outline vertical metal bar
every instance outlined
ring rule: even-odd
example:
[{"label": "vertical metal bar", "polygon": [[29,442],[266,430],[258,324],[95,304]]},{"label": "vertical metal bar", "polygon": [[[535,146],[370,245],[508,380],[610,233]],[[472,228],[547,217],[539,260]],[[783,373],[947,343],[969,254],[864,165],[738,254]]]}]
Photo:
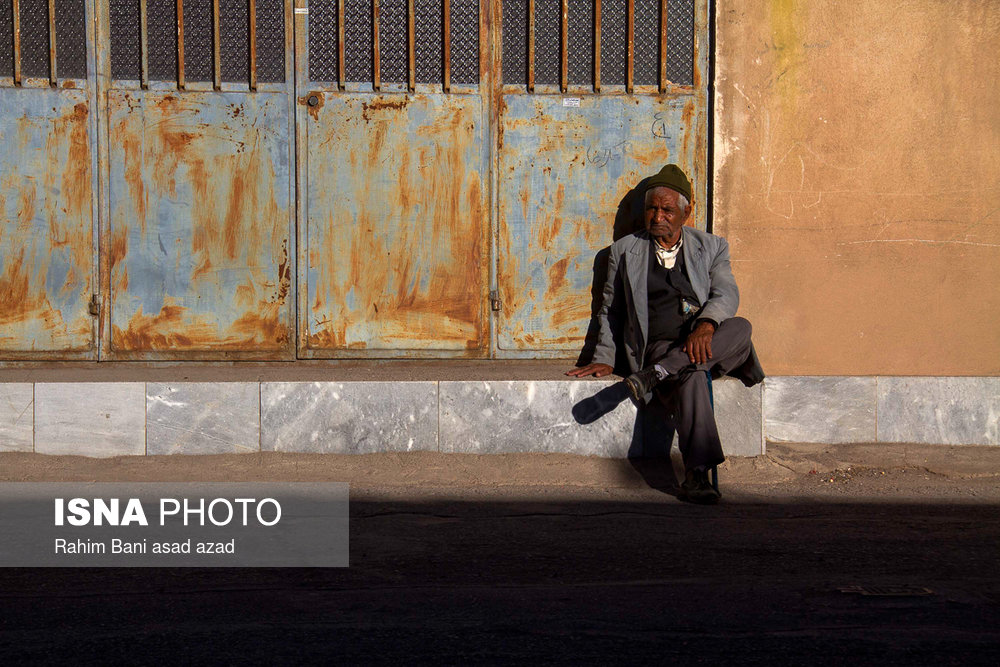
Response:
[{"label": "vertical metal bar", "polygon": [[248,0],[249,4],[249,86],[251,91],[257,91],[257,52],[256,29],[256,0]]},{"label": "vertical metal bar", "polygon": [[[500,39],[500,25],[502,25],[502,19],[498,19],[495,23],[491,22],[498,16],[502,16],[502,8],[498,7],[496,11],[501,14],[491,13],[489,17],[491,29],[487,29],[487,9],[485,0],[480,0],[479,5],[479,85],[484,87],[489,70],[492,84],[494,79],[499,80],[499,77],[494,77],[491,63],[493,50],[490,44],[491,39],[487,36],[496,33],[492,40]],[[497,26],[496,30],[492,29],[493,24]]]},{"label": "vertical metal bar", "polygon": [[184,46],[184,29],[183,0],[176,0],[177,30],[177,56],[178,60],[177,79],[177,85],[179,90],[184,90],[186,84],[185,79]]},{"label": "vertical metal bar", "polygon": [[660,5],[661,9],[660,16],[660,28],[659,61],[660,76],[659,79],[659,92],[665,92],[667,83],[666,68],[667,38],[668,4],[668,0],[660,0]]},{"label": "vertical metal bar", "polygon": [[411,92],[415,90],[415,0],[408,0],[408,64],[409,68],[408,83],[408,87]]},{"label": "vertical metal bar", "polygon": [[379,11],[378,0],[372,0],[373,41],[373,89],[379,92],[381,86],[380,77],[380,54]]},{"label": "vertical metal bar", "polygon": [[148,32],[147,25],[148,23],[147,0],[140,0],[140,50],[141,60],[140,83],[143,89],[148,88],[149,81],[148,74]]},{"label": "vertical metal bar", "polygon": [[215,90],[221,90],[221,36],[220,13],[220,0],[213,0],[213,85]]},{"label": "vertical metal bar", "polygon": [[338,88],[342,91],[345,87],[345,47],[344,43],[345,33],[345,17],[344,0],[338,0],[338,39],[337,43],[338,53]]},{"label": "vertical metal bar", "polygon": [[566,93],[568,85],[568,0],[561,0],[561,18],[560,41],[560,56],[561,60],[560,71],[560,83],[561,91]]},{"label": "vertical metal bar", "polygon": [[14,84],[20,86],[22,78],[21,73],[20,22],[19,13],[19,0],[12,0],[13,24],[13,47],[14,69]]},{"label": "vertical metal bar", "polygon": [[527,55],[528,71],[528,93],[534,92],[535,76],[534,58],[535,46],[535,0],[528,0],[528,51]]},{"label": "vertical metal bar", "polygon": [[443,92],[446,93],[450,92],[450,58],[451,50],[450,27],[450,0],[443,0]]},{"label": "vertical metal bar", "polygon": [[50,85],[54,88],[57,84],[57,56],[55,11],[56,13],[55,0],[48,0],[49,47],[50,73]]},{"label": "vertical metal bar", "polygon": [[628,0],[627,5],[627,62],[626,85],[626,90],[629,94],[633,92],[634,54],[634,0]]},{"label": "vertical metal bar", "polygon": [[595,0],[594,5],[594,64],[594,92],[598,94],[601,90],[601,0]]}]

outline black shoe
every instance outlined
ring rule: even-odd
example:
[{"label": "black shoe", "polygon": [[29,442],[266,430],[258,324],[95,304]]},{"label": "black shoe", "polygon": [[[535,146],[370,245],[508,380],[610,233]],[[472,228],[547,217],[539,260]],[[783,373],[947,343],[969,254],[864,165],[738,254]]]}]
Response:
[{"label": "black shoe", "polygon": [[641,401],[659,382],[655,367],[651,366],[629,376],[625,381],[630,393],[634,400]]},{"label": "black shoe", "polygon": [[681,486],[681,498],[697,504],[716,504],[722,495],[709,482],[707,470],[687,470],[685,480]]}]

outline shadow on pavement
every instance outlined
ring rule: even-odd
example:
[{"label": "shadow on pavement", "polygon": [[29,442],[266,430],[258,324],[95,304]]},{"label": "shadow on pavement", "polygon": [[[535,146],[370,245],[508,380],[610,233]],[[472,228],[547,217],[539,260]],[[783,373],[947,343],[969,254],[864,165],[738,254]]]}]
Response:
[{"label": "shadow on pavement", "polygon": [[[996,664],[1000,656],[1000,586],[997,571],[1000,513],[996,504],[840,503],[802,501],[726,502],[716,507],[689,506],[667,498],[650,501],[546,500],[544,491],[535,498],[504,502],[435,501],[429,502],[358,500],[351,504],[351,567],[346,569],[37,569],[0,571],[0,645],[6,665],[71,658],[76,663],[134,660],[141,662],[374,662],[505,663],[543,660],[555,664],[650,662],[733,664]],[[868,596],[841,591],[860,586],[926,587],[931,595]]]}]

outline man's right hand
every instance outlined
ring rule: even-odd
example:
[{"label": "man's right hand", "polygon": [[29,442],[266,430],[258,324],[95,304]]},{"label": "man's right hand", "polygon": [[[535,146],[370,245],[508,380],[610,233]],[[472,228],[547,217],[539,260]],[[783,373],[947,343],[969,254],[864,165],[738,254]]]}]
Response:
[{"label": "man's right hand", "polygon": [[598,378],[611,374],[614,371],[611,365],[600,363],[593,363],[588,365],[570,370],[564,374],[574,377],[586,377],[592,375]]}]

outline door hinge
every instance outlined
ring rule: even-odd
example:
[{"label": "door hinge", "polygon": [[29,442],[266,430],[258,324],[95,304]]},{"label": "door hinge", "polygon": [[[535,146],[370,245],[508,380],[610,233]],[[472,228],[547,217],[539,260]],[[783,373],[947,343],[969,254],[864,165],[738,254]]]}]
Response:
[{"label": "door hinge", "polygon": [[89,303],[89,314],[96,317],[100,315],[100,303],[99,298],[97,294],[93,294]]},{"label": "door hinge", "polygon": [[498,290],[492,290],[489,292],[490,306],[492,311],[497,312],[501,311],[501,302],[499,292]]}]

